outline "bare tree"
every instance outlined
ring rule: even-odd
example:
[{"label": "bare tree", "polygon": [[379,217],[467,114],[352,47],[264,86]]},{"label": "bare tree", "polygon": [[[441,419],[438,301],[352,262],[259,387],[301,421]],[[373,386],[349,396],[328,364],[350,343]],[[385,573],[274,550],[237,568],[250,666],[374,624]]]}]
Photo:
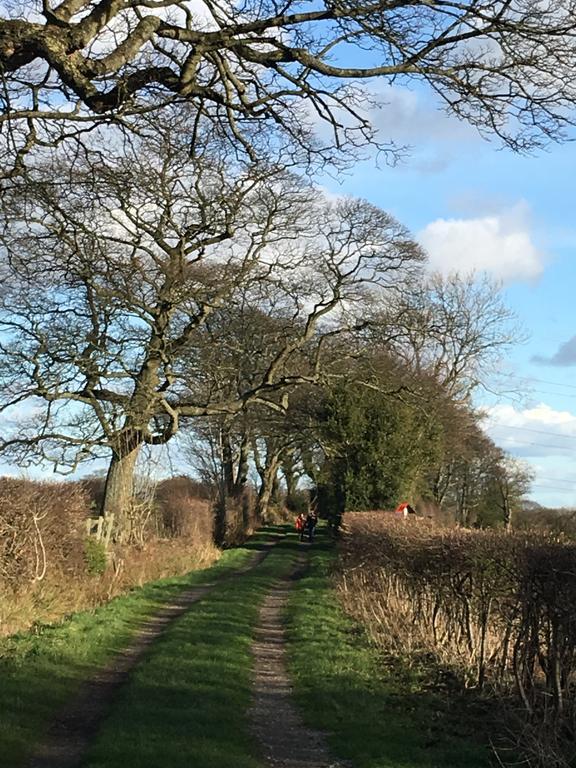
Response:
[{"label": "bare tree", "polygon": [[466,401],[473,390],[480,385],[487,386],[495,374],[498,365],[508,350],[523,337],[512,310],[504,304],[500,286],[486,277],[453,275],[446,276],[435,274],[413,286],[411,290],[397,293],[380,316],[376,315],[371,335],[375,340],[382,339],[392,353],[414,370],[417,375],[428,375],[441,384],[450,396],[461,401]]},{"label": "bare tree", "polygon": [[[270,285],[265,285],[267,291],[256,296],[252,286],[239,286],[232,299],[223,310],[206,322],[202,330],[204,342],[197,350],[188,379],[206,392],[204,398],[234,399],[258,385],[273,359],[287,343],[297,339],[303,330],[301,323],[303,318],[284,313],[282,292]],[[195,420],[185,426],[187,453],[194,467],[202,468],[206,455],[215,457],[211,476],[219,487],[222,508],[226,498],[237,498],[241,496],[253,463],[262,479],[261,447],[258,443],[271,419],[276,430],[283,424],[291,395],[284,389],[277,394],[275,410],[250,403],[241,412],[203,420]],[[301,352],[299,361],[293,360],[294,369],[303,377],[316,377],[313,361],[307,359],[307,354],[318,340],[314,339]]]},{"label": "bare tree", "polygon": [[[245,130],[261,124],[310,151],[313,122],[327,122],[333,135],[328,144],[343,147],[372,140],[367,97],[356,84],[371,77],[403,82],[424,81],[441,97],[447,110],[520,150],[562,137],[575,100],[574,86],[576,13],[575,0],[550,0],[544,3],[527,0],[452,0],[440,3],[378,0],[363,3],[326,0],[308,9],[295,1],[233,4],[220,0],[192,4],[183,0],[42,0],[31,2],[3,1],[0,25],[0,64],[3,122],[9,129],[3,146],[12,169],[18,171],[26,154],[37,143],[58,142],[72,134],[78,136],[99,120],[128,126],[131,113],[161,109],[169,102],[187,100],[194,105],[198,119],[205,117],[226,131],[238,146],[252,147]],[[189,135],[195,137],[195,120],[189,125]]]},{"label": "bare tree", "polygon": [[243,517],[244,529],[248,527],[251,510],[249,501],[244,495],[249,469],[250,447],[246,431],[242,429],[245,413],[235,415],[221,415],[193,420],[184,425],[183,434],[180,443],[183,456],[201,478],[212,490],[214,518],[214,537],[217,544],[225,543],[228,525],[228,502],[240,503]]},{"label": "bare tree", "polygon": [[493,493],[494,504],[498,510],[505,529],[510,531],[514,524],[516,515],[524,498],[529,491],[534,477],[534,470],[525,462],[509,455],[496,448],[490,479]]},{"label": "bare tree", "polygon": [[453,510],[455,521],[466,528],[477,523],[482,507],[486,501],[489,482],[493,472],[496,447],[475,422],[471,420],[459,439],[446,446],[444,458],[444,471],[447,476],[443,501],[446,507]]},{"label": "bare tree", "polygon": [[[393,218],[365,202],[350,200],[328,203],[300,179],[267,166],[237,164],[213,136],[198,137],[196,147],[207,150],[191,154],[175,119],[119,149],[79,159],[68,183],[62,185],[57,158],[36,170],[34,184],[28,178],[14,184],[6,204],[11,214],[1,232],[6,290],[0,302],[0,409],[33,400],[39,406],[29,427],[4,436],[1,447],[22,462],[38,456],[58,466],[73,467],[90,456],[111,455],[104,504],[121,521],[131,495],[134,465],[142,445],[163,445],[177,433],[183,418],[240,413],[250,402],[282,411],[284,389],[319,376],[324,338],[357,324],[369,298],[420,266],[423,254]],[[281,319],[287,331],[262,359],[257,380],[248,380],[236,391],[211,386],[200,365],[206,346],[205,324],[233,301],[238,291],[264,312]],[[304,348],[309,364],[304,372],[300,365]],[[223,338],[212,347],[216,355],[223,349]]]},{"label": "bare tree", "polygon": [[[202,472],[208,458],[210,462],[210,479],[220,490],[222,506],[225,498],[240,498],[250,473],[257,478],[259,516],[265,515],[270,505],[278,501],[281,471],[289,495],[295,492],[297,457],[303,442],[311,439],[304,423],[308,419],[308,429],[313,428],[309,413],[301,406],[306,397],[322,398],[321,383],[334,376],[348,376],[343,360],[354,347],[354,335],[364,325],[357,309],[343,314],[336,325],[321,328],[292,358],[292,367],[299,375],[289,388],[283,387],[276,395],[277,408],[272,409],[259,403],[249,403],[241,412],[204,420],[194,420],[184,426],[186,453],[196,470]],[[238,289],[225,309],[207,321],[202,330],[205,340],[195,359],[196,368],[189,378],[213,397],[233,399],[257,385],[265,374],[271,361],[285,346],[301,336],[305,317],[288,310],[284,293],[288,285],[284,277],[282,290],[267,284],[256,300],[254,291]],[[400,285],[408,272],[398,276]],[[305,300],[302,290],[296,295]],[[333,348],[338,339],[338,354]],[[338,371],[333,363],[338,358]]]},{"label": "bare tree", "polygon": [[493,443],[480,427],[480,415],[467,408],[453,406],[445,416],[443,428],[446,438],[443,442],[442,460],[436,471],[431,474],[429,491],[437,504],[453,512],[455,522],[463,526],[478,525],[483,527],[503,524],[506,530],[510,530],[519,507],[533,480],[533,472],[527,464],[511,456]]}]

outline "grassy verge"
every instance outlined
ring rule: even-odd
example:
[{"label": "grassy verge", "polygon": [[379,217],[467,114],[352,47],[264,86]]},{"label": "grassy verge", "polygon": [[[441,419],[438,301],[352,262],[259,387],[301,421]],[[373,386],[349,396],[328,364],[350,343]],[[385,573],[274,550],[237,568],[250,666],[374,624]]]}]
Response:
[{"label": "grassy verge", "polygon": [[0,764],[15,768],[22,763],[44,731],[52,716],[74,692],[82,681],[127,644],[142,622],[166,601],[186,588],[220,579],[248,563],[256,550],[273,535],[275,531],[262,531],[242,547],[224,552],[218,563],[210,568],[179,577],[155,582],[116,599],[93,611],[76,614],[56,625],[37,625],[33,631],[0,639]]},{"label": "grassy verge", "polygon": [[351,760],[356,768],[484,768],[491,764],[489,749],[477,733],[482,730],[482,717],[486,723],[486,713],[477,709],[473,703],[455,695],[449,696],[430,688],[430,676],[423,672],[405,667],[398,661],[393,665],[385,662],[368,640],[362,629],[344,614],[330,585],[329,572],[335,557],[334,549],[321,537],[313,547],[311,567],[293,591],[288,610],[289,659],[298,701],[310,725],[328,733],[330,746],[338,757]]},{"label": "grassy verge", "polygon": [[148,768],[159,765],[175,768],[259,768],[262,764],[256,756],[257,748],[248,730],[247,713],[251,696],[252,663],[251,642],[260,604],[274,580],[289,570],[297,549],[297,542],[288,540],[279,543],[264,563],[255,570],[220,585],[186,614],[176,621],[151,650],[143,663],[135,671],[128,685],[123,688],[84,764],[85,768]]}]

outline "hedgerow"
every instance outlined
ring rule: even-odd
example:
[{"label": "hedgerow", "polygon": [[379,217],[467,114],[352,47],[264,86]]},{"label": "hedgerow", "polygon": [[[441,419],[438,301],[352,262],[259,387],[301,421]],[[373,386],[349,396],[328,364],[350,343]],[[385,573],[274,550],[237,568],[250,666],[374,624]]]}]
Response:
[{"label": "hedgerow", "polygon": [[457,676],[462,684],[512,704],[510,733],[515,745],[534,766],[569,766],[575,734],[576,704],[576,544],[549,535],[439,528],[423,518],[401,521],[386,513],[348,513],[337,585],[346,608],[366,625],[374,641],[393,653],[413,658],[431,659]]}]

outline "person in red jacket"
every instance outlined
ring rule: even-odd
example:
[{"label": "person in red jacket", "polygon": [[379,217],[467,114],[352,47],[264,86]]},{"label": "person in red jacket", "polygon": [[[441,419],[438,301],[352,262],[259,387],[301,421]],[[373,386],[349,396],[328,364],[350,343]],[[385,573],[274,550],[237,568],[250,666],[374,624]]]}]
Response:
[{"label": "person in red jacket", "polygon": [[295,523],[296,530],[300,536],[300,540],[302,541],[304,537],[306,521],[306,517],[302,511],[297,517]]}]

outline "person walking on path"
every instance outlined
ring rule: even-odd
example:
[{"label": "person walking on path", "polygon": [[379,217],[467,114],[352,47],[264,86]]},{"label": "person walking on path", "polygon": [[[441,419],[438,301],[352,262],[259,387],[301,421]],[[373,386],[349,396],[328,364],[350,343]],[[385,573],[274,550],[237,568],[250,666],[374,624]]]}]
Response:
[{"label": "person walking on path", "polygon": [[300,541],[303,541],[306,530],[307,518],[302,511],[297,517],[295,524],[296,530],[300,536]]},{"label": "person walking on path", "polygon": [[306,517],[305,522],[305,531],[308,537],[308,539],[311,543],[313,541],[318,520],[316,513],[313,511],[309,511]]}]

